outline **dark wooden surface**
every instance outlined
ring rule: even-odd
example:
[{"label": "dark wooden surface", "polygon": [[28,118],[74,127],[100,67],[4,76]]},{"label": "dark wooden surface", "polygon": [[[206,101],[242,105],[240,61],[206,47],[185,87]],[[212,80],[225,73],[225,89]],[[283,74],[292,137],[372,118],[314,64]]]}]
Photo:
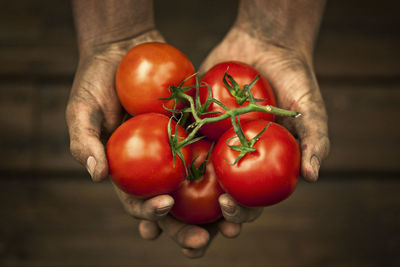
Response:
[{"label": "dark wooden surface", "polygon": [[[214,241],[205,258],[198,260],[188,260],[181,256],[177,247],[164,236],[154,242],[141,241],[136,230],[137,222],[126,216],[108,182],[97,185],[91,183],[83,168],[74,162],[68,151],[68,137],[64,120],[64,111],[78,58],[69,1],[21,0],[17,1],[0,1],[0,240],[0,266],[400,266],[400,196],[398,192],[400,188],[400,124],[398,120],[400,113],[400,19],[397,0],[370,1],[329,0],[315,55],[315,67],[328,110],[332,148],[330,157],[323,163],[321,181],[316,184],[301,183],[293,196],[282,204],[267,208],[260,219],[245,226],[240,237],[234,240],[227,240],[220,236]],[[157,25],[169,42],[184,51],[197,66],[228,29],[235,16],[237,2],[226,0],[212,1],[156,0]]]},{"label": "dark wooden surface", "polygon": [[367,177],[361,181],[348,178],[339,180],[329,179],[314,185],[301,183],[294,194],[287,200],[278,205],[266,208],[262,216],[257,221],[244,225],[242,233],[237,239],[231,240],[218,236],[213,242],[204,258],[196,260],[188,260],[181,255],[177,246],[165,236],[156,241],[142,241],[136,230],[137,222],[125,214],[109,183],[94,185],[83,178],[78,181],[74,179],[52,177],[45,180],[14,180],[2,181],[0,200],[2,204],[0,227],[0,265],[7,266],[262,266],[400,266],[399,248],[400,240],[399,217],[400,207],[395,203],[400,203],[400,179],[392,179],[383,181]]}]

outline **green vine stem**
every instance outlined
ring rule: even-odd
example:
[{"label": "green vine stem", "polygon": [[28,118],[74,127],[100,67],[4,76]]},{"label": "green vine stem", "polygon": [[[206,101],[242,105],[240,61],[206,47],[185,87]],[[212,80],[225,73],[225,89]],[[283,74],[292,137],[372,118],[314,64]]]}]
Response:
[{"label": "green vine stem", "polygon": [[229,118],[234,117],[251,112],[262,112],[271,113],[280,116],[287,116],[296,118],[302,115],[301,113],[293,111],[283,109],[279,108],[269,105],[262,106],[255,103],[249,103],[249,105],[244,107],[229,109],[225,107],[226,110],[224,114],[216,117],[210,117],[202,119],[200,117],[197,113],[192,97],[182,93],[181,97],[187,99],[190,104],[190,109],[196,122],[192,126],[193,128],[188,136],[183,140],[177,143],[176,149],[179,149],[191,143],[191,140],[195,137],[197,133],[204,124],[212,123],[224,120]]},{"label": "green vine stem", "polygon": [[[212,98],[211,89],[207,84],[201,84],[208,87],[208,97],[204,104],[200,104],[199,91],[199,83],[197,77],[195,86],[189,87],[182,87],[184,81],[178,86],[170,86],[171,96],[159,100],[166,100],[175,99],[175,104],[179,100],[187,101],[189,106],[181,110],[175,110],[176,106],[172,109],[167,109],[172,112],[174,117],[176,113],[180,113],[185,122],[189,113],[194,117],[194,122],[186,128],[190,130],[186,138],[180,141],[173,135],[171,136],[170,124],[169,127],[170,144],[174,156],[177,155],[184,161],[180,149],[205,137],[197,137],[197,133],[203,125],[220,121],[231,118],[232,122],[232,126],[241,143],[241,146],[229,146],[233,149],[241,152],[234,164],[242,157],[246,154],[254,151],[253,145],[264,132],[268,126],[263,130],[254,138],[250,141],[245,138],[240,125],[239,116],[251,112],[262,112],[274,114],[278,116],[285,116],[297,118],[302,115],[298,112],[283,109],[270,105],[261,105],[257,103],[263,100],[254,98],[250,89],[260,77],[258,76],[249,84],[240,89],[238,85],[231,76],[225,73],[224,78],[224,84],[234,97],[242,104],[247,101],[249,104],[245,106],[231,109],[216,99]],[[211,113],[206,111],[212,103],[220,106],[225,112],[218,116],[212,117],[200,118],[204,115]],[[185,93],[194,88],[196,89],[195,102],[191,96]],[[236,117],[238,122],[236,124]]]}]

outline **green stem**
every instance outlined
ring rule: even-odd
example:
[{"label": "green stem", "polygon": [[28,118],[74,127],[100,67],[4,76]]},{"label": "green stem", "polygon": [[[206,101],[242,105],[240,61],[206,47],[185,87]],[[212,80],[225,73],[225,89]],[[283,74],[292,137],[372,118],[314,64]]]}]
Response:
[{"label": "green stem", "polygon": [[183,113],[179,121],[179,124],[183,127],[185,127],[186,124],[190,114],[186,112],[184,113]]},{"label": "green stem", "polygon": [[220,121],[228,118],[234,115],[236,116],[255,111],[264,112],[273,114],[281,116],[298,117],[301,115],[299,112],[291,111],[282,109],[269,105],[263,106],[256,104],[250,103],[248,106],[244,107],[227,110],[224,114],[217,117],[206,118],[202,120],[206,123],[211,123]]},{"label": "green stem", "polygon": [[189,102],[190,106],[191,112],[193,116],[196,121],[196,122],[200,122],[201,120],[198,116],[197,111],[196,111],[194,102],[192,97],[184,93],[180,93],[179,96],[185,99]]},{"label": "green stem", "polygon": [[233,115],[231,117],[232,126],[234,130],[234,131],[237,135],[242,145],[243,144],[247,144],[248,142],[248,141],[244,135],[243,130],[242,132],[239,118],[238,116],[238,124],[236,124],[236,117],[237,116]]},{"label": "green stem", "polygon": [[190,102],[191,110],[196,121],[194,129],[190,133],[184,140],[178,142],[177,147],[178,149],[183,147],[190,143],[190,142],[195,136],[201,127],[205,124],[221,121],[228,118],[233,117],[247,113],[256,111],[269,113],[282,116],[299,117],[301,114],[298,112],[281,109],[270,105],[262,106],[257,104],[251,103],[245,107],[237,108],[226,110],[226,112],[220,116],[201,119],[197,114],[196,110],[195,110],[193,101],[190,96],[185,95],[188,97],[181,96],[185,98]]},{"label": "green stem", "polygon": [[[248,86],[246,84],[242,90],[231,76],[225,73],[223,81],[226,87],[237,101],[240,105],[246,101],[250,103],[244,107],[230,109],[222,103],[211,96],[211,90],[208,84],[208,97],[203,106],[200,102],[199,91],[199,83],[196,77],[196,104],[191,96],[184,93],[191,88],[182,88],[184,81],[177,87],[171,86],[171,97],[159,100],[184,99],[189,102],[190,107],[179,112],[184,113],[181,118],[181,125],[185,124],[190,112],[194,118],[195,122],[189,126],[193,129],[183,141],[178,141],[178,137],[171,135],[171,128],[169,122],[168,129],[168,134],[173,156],[178,155],[183,162],[184,160],[180,149],[203,138],[204,137],[196,137],[197,133],[204,124],[216,122],[231,118],[232,125],[235,132],[241,143],[241,146],[229,146],[233,149],[240,152],[240,153],[234,164],[249,152],[255,152],[253,145],[264,132],[270,124],[269,124],[255,137],[250,141],[246,139],[240,125],[239,115],[251,112],[262,112],[274,114],[280,116],[298,117],[302,114],[298,112],[286,110],[269,105],[264,106],[257,104],[262,99],[255,99],[252,94],[250,89],[259,79],[258,75]],[[221,115],[215,117],[199,118],[203,115],[206,115],[209,105],[213,103],[221,107],[225,112]],[[190,75],[185,81],[192,77]],[[173,113],[176,108],[174,105]],[[228,78],[231,84],[228,84]],[[186,166],[184,162],[186,172],[187,170]],[[238,118],[236,124],[236,116]]]},{"label": "green stem", "polygon": [[196,135],[200,128],[204,125],[203,121],[202,121],[196,125],[196,126],[185,139],[177,143],[176,148],[179,149],[185,146],[190,143],[190,142]]}]

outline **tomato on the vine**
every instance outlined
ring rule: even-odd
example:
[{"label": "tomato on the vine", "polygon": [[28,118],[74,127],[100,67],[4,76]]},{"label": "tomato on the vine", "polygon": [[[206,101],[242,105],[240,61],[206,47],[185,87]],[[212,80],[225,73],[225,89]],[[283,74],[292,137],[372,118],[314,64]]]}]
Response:
[{"label": "tomato on the vine", "polygon": [[[192,171],[192,177],[188,177],[182,184],[180,188],[171,194],[175,201],[175,203],[170,213],[175,217],[187,223],[194,224],[201,224],[213,222],[220,218],[222,215],[218,199],[220,195],[224,192],[218,183],[214,168],[210,155],[205,165],[205,173],[195,173],[198,171]],[[200,166],[206,159],[211,147],[211,142],[205,140],[201,140],[191,144],[193,164],[196,169],[200,167],[200,172],[202,171]]]},{"label": "tomato on the vine", "polygon": [[[169,115],[171,113],[164,108],[174,109],[175,100],[158,100],[161,98],[168,98],[170,95],[169,86],[178,86],[186,79],[195,73],[194,67],[188,58],[181,51],[170,45],[164,43],[150,42],[137,45],[129,50],[120,63],[116,75],[116,90],[121,103],[125,110],[132,115],[153,112]],[[194,85],[195,79],[190,77],[183,85],[183,87]],[[179,102],[177,108],[182,108],[181,102]]]},{"label": "tomato on the vine", "polygon": [[231,149],[228,145],[240,145],[240,141],[232,128],[222,135],[215,148],[213,154],[213,161],[216,173],[223,189],[239,203],[245,206],[268,206],[279,202],[290,196],[295,189],[298,181],[300,164],[300,151],[297,143],[294,137],[281,125],[263,120],[255,120],[242,125],[243,133],[248,140],[252,139],[264,129],[269,124],[268,128],[265,131],[254,144],[255,152],[249,152],[235,164],[234,163],[240,152]]},{"label": "tomato on the vine", "polygon": [[[182,160],[177,156],[173,157],[170,146],[168,132],[168,128],[169,118],[165,115],[154,113],[146,113],[132,118],[125,122],[113,133],[108,142],[106,148],[110,176],[114,183],[122,190],[129,194],[142,198],[147,198],[162,194],[170,193],[178,188],[186,176],[185,168]],[[189,147],[182,147],[181,151],[187,166],[189,166],[191,155],[191,151]],[[177,127],[177,134],[181,139],[187,136],[185,131],[179,124]],[[175,134],[175,127],[176,123],[172,120],[171,125],[172,134]]]},{"label": "tomato on the vine", "polygon": [[[260,77],[256,83],[250,88],[254,98],[263,100],[257,103],[260,105],[276,105],[275,98],[273,91],[267,80],[256,70],[247,64],[233,61],[234,62],[225,62],[215,65],[202,77],[201,84],[207,83],[211,89],[212,97],[221,102],[230,109],[243,107],[249,105],[248,101],[239,104],[235,96],[232,95],[223,82],[225,72],[232,76],[242,90],[245,85],[249,85],[259,74]],[[232,126],[229,118],[224,120],[204,125],[200,131],[202,134],[213,140],[218,140],[219,137]],[[274,115],[269,113],[259,112],[251,112],[241,116],[241,121],[244,123],[252,120],[261,119],[273,121],[274,119]],[[207,112],[214,112],[216,113],[204,115],[203,118],[208,117],[215,117],[225,113],[225,110],[217,104],[213,103],[212,102]],[[199,90],[201,103],[205,103],[208,96],[208,88],[205,86],[201,86]]]}]

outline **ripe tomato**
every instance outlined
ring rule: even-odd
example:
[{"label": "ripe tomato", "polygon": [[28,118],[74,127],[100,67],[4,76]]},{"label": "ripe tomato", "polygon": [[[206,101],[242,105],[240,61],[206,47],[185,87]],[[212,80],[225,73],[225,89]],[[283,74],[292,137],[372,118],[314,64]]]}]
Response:
[{"label": "ripe tomato", "polygon": [[[260,73],[249,65],[239,62],[225,62],[216,65],[207,72],[202,79],[200,83],[205,83],[209,85],[212,93],[212,97],[223,103],[229,108],[238,108],[242,106],[246,106],[250,103],[247,101],[240,106],[233,95],[227,89],[223,82],[223,78],[226,71],[230,74],[241,88],[246,84],[250,84],[254,79]],[[257,103],[261,105],[276,105],[274,94],[272,89],[267,80],[261,76],[251,89],[253,96],[257,99],[266,99],[263,101]],[[230,119],[225,119],[225,120],[204,125],[201,129],[200,132],[207,137],[213,140],[218,140],[219,137],[232,126]],[[244,123],[251,120],[262,119],[273,121],[275,116],[272,114],[260,112],[252,112],[242,115],[241,116],[241,122]],[[201,103],[205,103],[208,95],[208,88],[204,86],[199,89]],[[210,112],[219,112],[224,113],[224,109],[214,103],[212,103],[207,111]],[[208,117],[219,116],[219,113],[205,115],[204,117]]]},{"label": "ripe tomato", "polygon": [[[269,126],[256,142],[254,146],[256,151],[247,154],[234,165],[232,164],[240,153],[232,149],[226,145],[241,145],[238,138],[231,138],[237,136],[232,128],[221,136],[213,152],[213,161],[218,178],[222,188],[238,202],[243,205],[252,207],[257,206],[268,206],[279,202],[287,198],[294,190],[297,184],[299,174],[300,160],[300,153],[298,145],[294,137],[283,127],[278,124],[272,122]],[[260,133],[269,122],[262,120],[255,120],[242,125],[243,132],[248,140]]]},{"label": "ripe tomato", "polygon": [[[175,201],[175,203],[171,211],[173,216],[185,222],[192,224],[201,224],[213,222],[220,218],[222,215],[218,200],[219,196],[224,192],[218,183],[210,155],[210,158],[207,160],[205,173],[197,180],[193,181],[186,179],[178,190],[171,194]],[[194,166],[197,168],[203,163],[211,147],[211,142],[204,140],[200,140],[191,145]]]},{"label": "ripe tomato", "polygon": [[[147,198],[162,194],[169,193],[177,189],[186,176],[186,174],[183,163],[179,157],[173,158],[171,150],[167,131],[169,119],[167,116],[155,113],[147,113],[132,118],[124,123],[113,133],[108,142],[106,148],[110,176],[114,183],[122,190],[129,194],[142,198]],[[188,167],[191,159],[191,151],[189,147],[183,147],[181,151]],[[178,136],[183,138],[187,137],[184,129],[178,125]],[[174,121],[171,126],[173,134],[175,131],[175,125]]]},{"label": "ripe tomato", "polygon": [[[191,62],[181,51],[170,45],[163,43],[150,42],[141,44],[134,47],[127,53],[120,63],[116,75],[116,90],[121,103],[125,110],[132,115],[153,112],[160,113],[168,115],[170,111],[166,111],[162,106],[173,109],[175,100],[157,100],[161,98],[166,98],[170,96],[169,85],[177,86],[195,72],[194,68]],[[182,86],[190,86],[195,83],[195,79],[191,78]]]}]

